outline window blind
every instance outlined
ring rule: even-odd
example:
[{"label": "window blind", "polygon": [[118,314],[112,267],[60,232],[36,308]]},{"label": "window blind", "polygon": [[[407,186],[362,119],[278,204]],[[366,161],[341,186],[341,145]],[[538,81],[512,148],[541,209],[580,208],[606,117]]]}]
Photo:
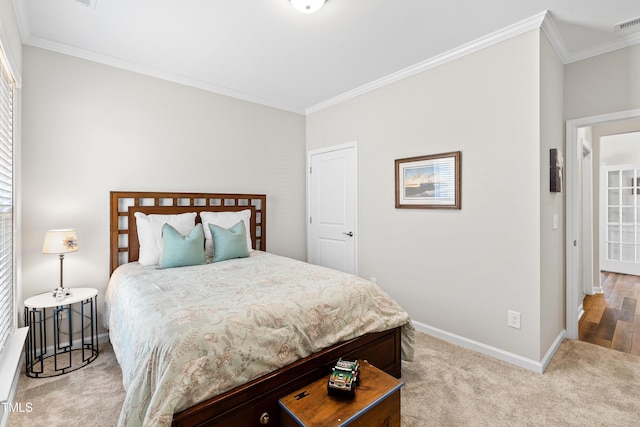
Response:
[{"label": "window blind", "polygon": [[0,44],[0,158],[0,350],[4,347],[7,337],[13,331],[15,310],[13,262],[13,213],[14,209],[13,190],[13,104],[15,83],[7,65],[7,58]]}]

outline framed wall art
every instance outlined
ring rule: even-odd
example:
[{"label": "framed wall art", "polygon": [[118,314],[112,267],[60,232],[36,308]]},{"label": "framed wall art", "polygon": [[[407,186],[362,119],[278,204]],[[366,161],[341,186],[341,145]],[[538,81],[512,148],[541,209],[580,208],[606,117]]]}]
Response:
[{"label": "framed wall art", "polygon": [[395,160],[395,208],[430,209],[461,209],[461,151],[413,157]]}]

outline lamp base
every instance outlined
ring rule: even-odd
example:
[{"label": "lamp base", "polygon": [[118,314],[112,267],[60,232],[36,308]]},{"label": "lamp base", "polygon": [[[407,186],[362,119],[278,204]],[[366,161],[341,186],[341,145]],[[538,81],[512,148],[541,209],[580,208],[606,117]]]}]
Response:
[{"label": "lamp base", "polygon": [[72,295],[71,291],[69,289],[61,287],[57,287],[53,292],[53,296],[54,296],[56,300],[61,300],[67,297]]}]

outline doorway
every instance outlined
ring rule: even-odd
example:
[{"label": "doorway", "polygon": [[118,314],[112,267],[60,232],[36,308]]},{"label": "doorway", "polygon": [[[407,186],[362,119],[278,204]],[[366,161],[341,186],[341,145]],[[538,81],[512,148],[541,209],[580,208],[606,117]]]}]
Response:
[{"label": "doorway", "polygon": [[570,339],[578,339],[579,328],[578,324],[584,313],[584,285],[581,272],[584,266],[584,261],[581,255],[584,250],[583,233],[585,233],[585,228],[581,220],[582,213],[580,191],[582,187],[581,167],[582,157],[582,141],[579,137],[580,129],[640,119],[640,109],[620,112],[566,121],[566,237],[565,253],[566,257],[566,337]]}]

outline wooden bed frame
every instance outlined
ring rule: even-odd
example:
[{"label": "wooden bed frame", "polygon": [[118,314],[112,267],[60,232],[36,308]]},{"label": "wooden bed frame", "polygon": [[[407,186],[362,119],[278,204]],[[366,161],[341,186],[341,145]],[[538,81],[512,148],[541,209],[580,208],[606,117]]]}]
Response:
[{"label": "wooden bed frame", "polygon": [[[173,415],[173,426],[202,426],[209,425],[237,427],[263,425],[280,426],[280,411],[278,399],[329,373],[331,368],[340,356],[349,359],[364,359],[397,378],[401,377],[401,327],[387,331],[369,334],[335,345],[203,402]],[[266,251],[266,196],[257,194],[194,193],[172,192],[126,192],[112,191],[110,195],[110,271],[112,272],[121,264],[138,260],[139,247],[134,212],[171,214],[204,210],[209,211],[234,211],[252,209],[251,231],[254,248]]]}]

